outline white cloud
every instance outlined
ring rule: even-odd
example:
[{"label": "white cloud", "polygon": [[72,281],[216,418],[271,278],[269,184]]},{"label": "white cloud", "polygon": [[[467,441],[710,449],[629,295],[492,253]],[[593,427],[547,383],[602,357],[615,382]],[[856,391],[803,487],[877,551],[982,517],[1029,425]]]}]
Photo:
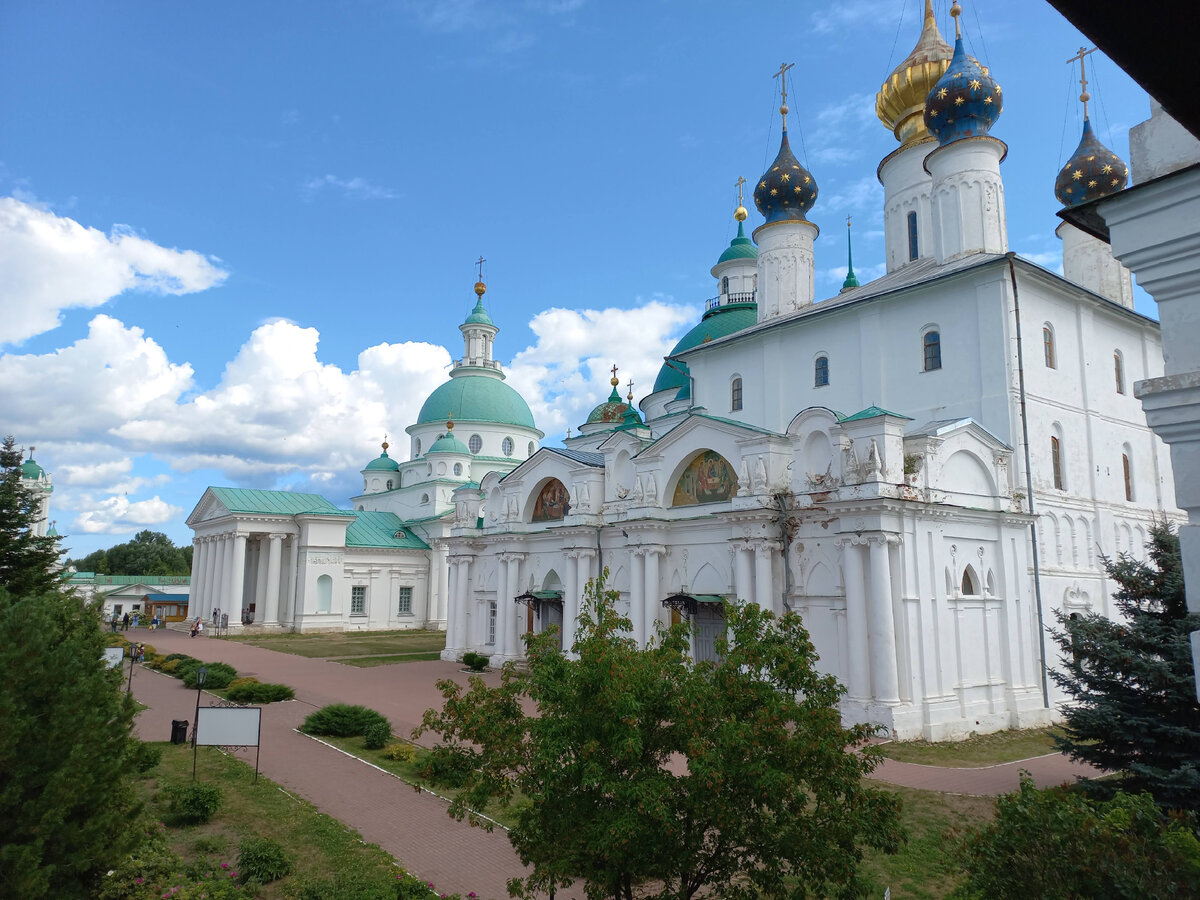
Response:
[{"label": "white cloud", "polygon": [[228,275],[216,259],[194,251],[166,248],[140,236],[126,226],[116,225],[109,235],[15,197],[1,197],[0,210],[0,305],[6,312],[0,319],[0,343],[16,343],[59,326],[63,310],[75,307],[96,308],[128,289],[175,295],[197,292],[221,284]]},{"label": "white cloud", "polygon": [[133,460],[129,456],[120,459],[90,464],[59,465],[53,475],[56,481],[61,481],[71,485],[94,486],[111,484],[117,479],[132,472]]},{"label": "white cloud", "polygon": [[322,176],[313,176],[301,183],[300,187],[303,198],[307,201],[311,201],[321,192],[330,189],[340,194],[344,199],[355,200],[386,200],[399,198],[399,194],[389,188],[373,184],[362,177],[343,178],[330,174]]},{"label": "white cloud", "polygon": [[143,501],[131,501],[125,496],[112,496],[95,504],[76,518],[73,527],[84,533],[103,533],[110,534],[128,532],[152,525],[159,525],[179,516],[183,512],[182,508],[169,504],[157,496]]},{"label": "white cloud", "polygon": [[[849,36],[860,35],[865,28],[892,27],[896,21],[897,4],[892,0],[861,0],[854,4],[826,4],[811,16],[812,32],[823,35],[842,33]],[[921,13],[918,7],[918,21]]]},{"label": "white cloud", "polygon": [[1063,270],[1063,261],[1061,249],[1044,252],[1019,252],[1018,254],[1021,258],[1034,263],[1061,275]]},{"label": "white cloud", "polygon": [[883,188],[875,176],[867,176],[854,181],[837,183],[833,191],[824,193],[820,199],[822,209],[830,212],[847,213],[867,211],[872,219],[880,219],[883,205]]}]

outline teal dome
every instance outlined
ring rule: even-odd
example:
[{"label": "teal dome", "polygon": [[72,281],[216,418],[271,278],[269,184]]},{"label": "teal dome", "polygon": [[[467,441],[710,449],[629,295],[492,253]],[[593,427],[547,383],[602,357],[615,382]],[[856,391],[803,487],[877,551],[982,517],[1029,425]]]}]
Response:
[{"label": "teal dome", "polygon": [[443,423],[452,418],[455,422],[482,422],[536,429],[533,417],[528,405],[517,391],[496,377],[463,373],[457,375],[433,391],[420,410],[416,424]]},{"label": "teal dome", "polygon": [[717,262],[718,265],[732,260],[743,259],[757,259],[758,255],[757,247],[750,238],[744,236],[743,222],[739,221],[737,235],[731,242],[730,246],[722,253]]},{"label": "teal dome", "polygon": [[493,322],[483,306],[482,299],[480,295],[474,308],[471,313],[464,322],[464,324],[477,324],[495,327]]},{"label": "teal dome", "polygon": [[396,461],[390,458],[385,449],[380,456],[370,461],[365,467],[366,470],[375,470],[398,471],[400,466]]},{"label": "teal dome", "polygon": [[589,415],[586,424],[617,423],[622,423],[629,406],[619,395],[617,391],[617,380],[614,376],[612,380],[612,390],[607,400],[593,409]]},{"label": "teal dome", "polygon": [[458,453],[466,455],[470,455],[469,448],[449,432],[438,439],[430,448],[426,453]]},{"label": "teal dome", "polygon": [[44,473],[44,469],[31,458],[20,464],[21,477],[38,481]]},{"label": "teal dome", "polygon": [[[679,340],[669,355],[672,356],[711,340],[718,339],[753,326],[757,321],[757,307],[754,302],[713,308],[707,312],[701,321]],[[685,373],[688,367],[680,361],[662,366],[653,387],[653,392],[688,387],[690,382]]]}]

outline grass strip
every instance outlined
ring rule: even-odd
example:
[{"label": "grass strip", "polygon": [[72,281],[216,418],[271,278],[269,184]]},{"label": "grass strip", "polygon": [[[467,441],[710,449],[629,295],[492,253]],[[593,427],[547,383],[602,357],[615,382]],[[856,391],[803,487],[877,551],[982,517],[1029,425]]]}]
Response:
[{"label": "grass strip", "polygon": [[883,755],[896,761],[935,766],[960,767],[980,767],[1008,763],[1036,757],[1056,752],[1053,735],[1061,731],[1055,727],[1023,730],[1009,730],[988,734],[973,735],[962,741],[937,743],[923,741],[891,742],[881,745]]},{"label": "grass strip", "polygon": [[351,657],[334,660],[339,663],[359,667],[370,667],[400,663],[420,661],[430,661],[440,659],[440,652],[436,651],[378,656]]}]

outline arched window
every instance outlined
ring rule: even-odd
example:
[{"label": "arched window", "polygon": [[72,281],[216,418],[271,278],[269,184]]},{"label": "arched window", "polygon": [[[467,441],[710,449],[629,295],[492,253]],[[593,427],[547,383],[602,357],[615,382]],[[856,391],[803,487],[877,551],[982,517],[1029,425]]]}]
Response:
[{"label": "arched window", "polygon": [[453,469],[453,474],[456,476],[461,476],[463,472],[463,467],[461,463],[455,463]]},{"label": "arched window", "polygon": [[536,446],[534,442],[530,441],[527,448],[527,456],[532,456],[536,451]]},{"label": "arched window", "polygon": [[923,340],[924,362],[924,371],[939,370],[942,366],[940,346],[940,332],[933,330],[925,333]]},{"label": "arched window", "polygon": [[493,600],[489,602],[489,606],[486,643],[493,646],[496,642],[497,610],[497,601]]},{"label": "arched window", "polygon": [[1132,502],[1134,499],[1133,484],[1130,457],[1128,453],[1122,453],[1122,464],[1125,500]]},{"label": "arched window", "polygon": [[917,260],[919,253],[917,216],[916,212],[912,211],[907,214],[907,228],[908,240],[909,260]]},{"label": "arched window", "polygon": [[721,280],[721,284],[720,293],[724,295],[728,295],[729,291],[729,280],[728,276],[724,276]]},{"label": "arched window", "polygon": [[978,594],[978,590],[975,584],[971,569],[969,567],[964,570],[961,585],[961,591],[962,595],[971,596]]},{"label": "arched window", "polygon": [[476,454],[479,453],[482,447],[482,441],[481,436],[477,434],[473,434],[469,439],[468,446],[471,452]]},{"label": "arched window", "polygon": [[316,588],[317,597],[316,612],[331,612],[333,583],[331,575],[324,574],[317,577]]},{"label": "arched window", "polygon": [[743,407],[743,385],[741,377],[734,377],[731,382],[731,411],[740,411]]},{"label": "arched window", "polygon": [[1048,324],[1043,327],[1042,334],[1043,338],[1044,362],[1046,367],[1051,369],[1056,368],[1056,359],[1054,335],[1052,328]]},{"label": "arched window", "polygon": [[1123,358],[1121,353],[1118,349],[1113,355],[1114,363],[1114,371],[1116,390],[1118,394],[1125,394],[1125,383],[1123,365]]},{"label": "arched window", "polygon": [[752,290],[756,292],[757,290],[757,274],[752,275]]},{"label": "arched window", "polygon": [[505,437],[502,443],[502,450],[505,456],[512,456],[514,451],[514,440],[510,437]]},{"label": "arched window", "polygon": [[829,365],[827,356],[820,356],[815,360],[814,371],[814,387],[828,386],[829,382]]},{"label": "arched window", "polygon": [[421,504],[425,504],[429,503],[430,498],[429,494],[426,493],[421,495]]},{"label": "arched window", "polygon": [[1052,436],[1050,439],[1050,446],[1053,482],[1054,487],[1060,490],[1064,490],[1063,470],[1062,466],[1061,445],[1058,437]]},{"label": "arched window", "polygon": [[421,447],[422,447],[420,438],[414,438],[414,456],[419,456],[421,452]]},{"label": "arched window", "polygon": [[390,491],[391,490],[393,489],[393,480],[389,478],[386,482],[386,489]]}]

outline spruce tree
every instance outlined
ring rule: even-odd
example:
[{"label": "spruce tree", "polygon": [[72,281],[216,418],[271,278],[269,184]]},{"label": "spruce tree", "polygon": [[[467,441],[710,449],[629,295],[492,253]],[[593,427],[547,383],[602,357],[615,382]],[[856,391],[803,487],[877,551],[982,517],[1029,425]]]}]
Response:
[{"label": "spruce tree", "polygon": [[1061,628],[1054,635],[1063,652],[1062,667],[1051,674],[1073,699],[1065,708],[1065,736],[1057,740],[1061,749],[1073,758],[1123,775],[1117,782],[1088,780],[1085,786],[1100,796],[1111,796],[1116,787],[1131,793],[1149,791],[1162,808],[1200,811],[1200,703],[1197,699],[1189,634],[1200,627],[1200,617],[1187,611],[1178,536],[1164,524],[1152,529],[1148,565],[1127,555],[1104,561],[1108,574],[1120,587],[1113,597],[1120,616],[1114,620],[1095,614],[1058,617]]},{"label": "spruce tree", "polygon": [[16,448],[13,436],[8,435],[0,448],[0,585],[17,595],[36,594],[55,589],[62,583],[57,564],[60,553],[58,538],[34,535],[32,527],[37,518],[39,501],[35,493],[21,484],[22,453]]}]

